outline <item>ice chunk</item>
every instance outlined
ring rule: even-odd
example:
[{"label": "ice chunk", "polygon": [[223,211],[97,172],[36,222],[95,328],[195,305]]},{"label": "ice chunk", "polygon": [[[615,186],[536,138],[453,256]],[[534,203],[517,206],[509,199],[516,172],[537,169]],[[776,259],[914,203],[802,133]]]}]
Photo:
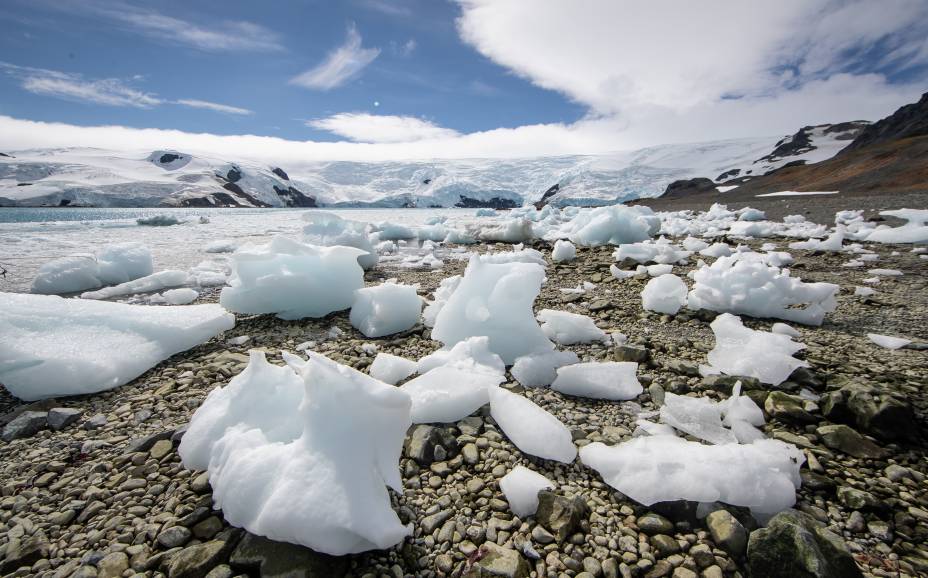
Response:
[{"label": "ice chunk", "polygon": [[488,253],[481,256],[482,263],[502,264],[519,262],[524,263],[534,263],[544,267],[547,265],[543,254],[535,249],[525,248],[521,245],[516,245],[516,249],[511,251]]},{"label": "ice chunk", "polygon": [[643,264],[651,262],[661,264],[672,264],[687,259],[693,252],[681,249],[662,236],[661,238],[655,241],[646,241],[621,245],[614,251],[613,256],[619,262],[628,260]]},{"label": "ice chunk", "polygon": [[510,506],[512,513],[520,518],[524,518],[534,515],[537,510],[539,502],[538,497],[538,492],[543,489],[555,488],[554,484],[546,477],[519,464],[499,480],[499,485]]},{"label": "ice chunk", "polygon": [[784,323],[778,323],[774,323],[771,327],[771,332],[773,333],[785,335],[795,338],[801,337],[801,333],[796,329]]},{"label": "ice chunk", "polygon": [[665,274],[658,277],[652,278],[641,293],[643,309],[669,314],[676,314],[686,303],[688,289],[684,281],[673,274]]},{"label": "ice chunk", "polygon": [[552,349],[553,345],[545,336],[534,318],[532,306],[545,277],[543,267],[533,263],[519,263],[497,264],[484,262],[480,256],[473,255],[466,269],[464,277],[437,316],[431,338],[450,346],[473,336],[488,336],[490,350],[499,355],[509,365],[519,356]]},{"label": "ice chunk", "polygon": [[566,365],[574,364],[580,362],[577,354],[571,351],[547,351],[517,358],[511,369],[512,376],[524,387],[541,387],[550,385],[555,379],[557,375],[557,369]]},{"label": "ice chunk", "polygon": [[400,390],[312,352],[308,363],[292,355],[287,361],[299,374],[295,383],[293,368],[269,368],[260,353],[253,356],[250,366],[228,389],[214,389],[194,415],[179,451],[186,467],[201,469],[203,454],[208,455],[208,470],[214,503],[229,523],[270,539],[300,544],[326,554],[339,555],[392,547],[409,534],[412,528],[402,525],[392,508],[386,486],[403,491],[398,465],[405,435],[410,423],[410,398]]},{"label": "ice chunk", "polygon": [[698,252],[709,247],[709,244],[706,242],[691,236],[687,236],[682,243],[684,249],[688,251],[694,252]]},{"label": "ice chunk", "polygon": [[439,313],[462,280],[462,276],[457,275],[443,279],[440,283],[433,294],[433,300],[428,302],[422,314],[424,325],[428,327],[434,327],[435,321]]},{"label": "ice chunk", "polygon": [[766,265],[763,261],[733,257],[720,257],[712,265],[704,266],[694,273],[694,285],[688,296],[688,306],[692,309],[707,309],[719,312],[740,313],[762,318],[777,318],[810,325],[820,325],[826,313],[833,311],[837,305],[835,297],[839,287],[830,283],[805,283],[797,278],[789,277],[789,270]]},{"label": "ice chunk", "polygon": [[369,369],[369,373],[373,377],[391,385],[394,385],[416,372],[416,362],[405,358],[382,352],[377,354]]},{"label": "ice chunk", "polygon": [[868,242],[891,243],[923,243],[928,242],[928,210],[922,209],[900,209],[896,210],[880,211],[880,215],[896,217],[907,221],[905,225],[898,227],[878,227],[865,237]]},{"label": "ice chunk", "polygon": [[566,463],[572,462],[578,453],[573,441],[570,430],[553,415],[538,406],[527,398],[498,387],[488,388],[491,414],[505,435],[524,453],[538,457]]},{"label": "ice chunk", "polygon": [[843,226],[837,225],[834,232],[826,240],[810,239],[807,241],[790,243],[789,248],[794,249],[829,252],[836,252],[842,250],[842,245],[845,235],[845,230]]},{"label": "ice chunk", "polygon": [[644,390],[636,378],[637,363],[631,362],[587,362],[560,367],[557,371],[557,377],[551,385],[553,389],[565,394],[576,396],[610,400],[632,400]]},{"label": "ice chunk", "polygon": [[199,293],[195,290],[188,288],[180,288],[163,291],[162,296],[169,305],[185,305],[193,302],[199,297]]},{"label": "ice chunk", "polygon": [[854,296],[868,297],[876,293],[874,289],[867,287],[855,286]]},{"label": "ice chunk", "polygon": [[721,406],[708,398],[683,396],[667,392],[665,396],[664,404],[660,407],[660,417],[662,422],[700,439],[716,444],[736,443],[737,439],[731,431],[723,427],[721,416]]},{"label": "ice chunk", "polygon": [[146,247],[137,243],[119,243],[105,246],[93,255],[76,255],[55,259],[41,266],[32,284],[32,292],[43,294],[57,294],[72,293],[130,281],[151,274],[153,269],[151,251]]},{"label": "ice chunk", "polygon": [[524,219],[513,219],[511,218],[497,225],[485,227],[480,231],[479,236],[482,241],[513,243],[521,243],[532,239],[533,235],[532,224],[530,220]]},{"label": "ice chunk", "polygon": [[637,206],[612,205],[593,209],[579,214],[569,222],[565,232],[567,237],[576,244],[583,246],[617,245],[625,243],[633,243],[647,239],[656,234],[660,228],[660,219],[649,207]]},{"label": "ice chunk", "polygon": [[614,265],[610,265],[610,271],[613,277],[618,280],[624,280],[636,276],[637,272],[635,271],[631,271],[623,270],[613,264]]},{"label": "ice chunk", "polygon": [[810,366],[807,362],[794,358],[793,354],[805,348],[803,344],[794,342],[790,335],[753,330],[743,325],[739,317],[729,314],[721,314],[710,325],[715,336],[716,345],[708,354],[709,363],[713,369],[729,375],[754,377],[763,383],[777,385],[785,381],[796,368]]},{"label": "ice chunk", "polygon": [[590,317],[578,314],[548,309],[543,309],[537,314],[537,319],[542,322],[541,329],[547,337],[558,344],[565,345],[598,341],[599,342],[608,341],[608,337],[604,331],[598,328]]},{"label": "ice chunk", "polygon": [[495,209],[489,208],[479,208],[475,213],[475,217],[493,217],[497,214]]},{"label": "ice chunk", "polygon": [[720,501],[731,505],[747,507],[757,514],[770,515],[792,506],[795,502],[795,492],[801,483],[800,467],[805,460],[802,452],[793,446],[777,440],[762,439],[749,444],[708,445],[671,436],[641,436],[611,447],[595,441],[579,450],[582,463],[598,471],[605,482],[630,498],[646,506],[659,502],[682,500],[701,502]]},{"label": "ice chunk", "polygon": [[360,249],[344,246],[322,247],[304,244],[278,235],[268,244],[241,248],[233,256],[233,274],[228,286],[222,289],[219,302],[230,311],[245,313],[276,313],[281,319],[296,319],[304,317],[322,317],[334,311],[346,309],[352,305],[355,290],[363,288],[363,272],[357,260],[363,253]]},{"label": "ice chunk", "polygon": [[868,333],[867,338],[872,342],[882,347],[893,350],[901,348],[911,343],[911,340],[903,338],[870,333]]},{"label": "ice chunk", "polygon": [[186,271],[174,270],[166,270],[114,286],[102,288],[96,291],[81,293],[81,299],[107,299],[141,293],[148,293],[162,290],[166,288],[175,287],[186,284],[189,280],[189,275]]},{"label": "ice chunk", "polygon": [[895,269],[876,268],[868,270],[868,274],[879,276],[887,276],[891,277],[903,275],[902,271]]},{"label": "ice chunk", "polygon": [[159,214],[148,217],[137,218],[136,221],[139,226],[171,226],[180,224],[183,222],[173,215],[163,214]]},{"label": "ice chunk", "polygon": [[416,238],[416,234],[413,230],[406,226],[398,223],[386,222],[381,222],[376,227],[379,237],[379,239],[391,241]]},{"label": "ice chunk", "polygon": [[356,259],[363,269],[368,270],[376,265],[379,257],[372,244],[367,229],[367,224],[362,222],[344,219],[333,213],[321,211],[311,211],[303,214],[302,219],[308,223],[303,230],[305,240],[311,244],[329,247],[340,246],[353,247],[361,250]]},{"label": "ice chunk", "polygon": [[170,356],[200,344],[234,326],[234,317],[217,305],[200,305],[180,307],[153,307],[24,294],[0,293],[0,380],[13,395],[27,401],[56,396],[84,394],[106,390],[127,383]]},{"label": "ice chunk", "polygon": [[231,240],[223,239],[210,242],[205,246],[204,251],[207,253],[231,253],[238,249],[238,244]]},{"label": "ice chunk", "polygon": [[474,371],[464,366],[454,365],[443,365],[435,368],[422,375],[403,384],[400,389],[409,395],[412,401],[411,416],[413,423],[445,423],[454,422],[470,415],[489,402],[488,389],[496,387],[505,380],[504,374],[484,371]]},{"label": "ice chunk", "polygon": [[419,320],[422,308],[422,300],[417,294],[415,286],[390,283],[383,283],[377,286],[363,288],[356,291],[349,318],[352,325],[368,338],[379,337],[404,331],[414,326]]},{"label": "ice chunk", "polygon": [[494,374],[503,374],[505,366],[501,358],[489,349],[489,339],[484,336],[475,336],[459,342],[452,347],[440,349],[420,359],[417,364],[417,371],[422,374],[441,366],[454,366],[475,371],[488,372]]},{"label": "ice chunk", "polygon": [[731,248],[727,243],[718,242],[698,251],[700,255],[711,257],[726,257],[732,254]]},{"label": "ice chunk", "polygon": [[566,262],[574,260],[576,257],[576,248],[571,242],[559,239],[555,243],[552,253],[552,260],[555,262]]}]

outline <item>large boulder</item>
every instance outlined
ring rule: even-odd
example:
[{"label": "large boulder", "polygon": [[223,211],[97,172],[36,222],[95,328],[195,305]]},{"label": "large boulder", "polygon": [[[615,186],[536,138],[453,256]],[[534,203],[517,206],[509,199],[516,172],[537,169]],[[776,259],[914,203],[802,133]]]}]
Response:
[{"label": "large boulder", "polygon": [[904,398],[862,383],[852,382],[839,389],[827,393],[822,396],[820,405],[824,416],[833,422],[848,424],[884,440],[897,440],[916,441],[918,434],[918,427],[912,407]]},{"label": "large boulder", "polygon": [[717,192],[715,183],[711,180],[707,178],[694,178],[674,181],[669,184],[661,198],[683,198],[690,195],[712,191]]},{"label": "large boulder", "polygon": [[809,515],[795,510],[786,510],[773,517],[766,527],[752,532],[748,540],[747,557],[749,575],[754,578],[851,578],[863,576],[842,538],[827,529]]},{"label": "large boulder", "polygon": [[558,542],[562,542],[580,528],[580,523],[587,515],[587,504],[581,496],[576,496],[569,498],[547,490],[543,490],[538,492],[539,504],[535,516],[539,523],[554,534]]},{"label": "large boulder", "polygon": [[821,437],[823,442],[828,448],[838,450],[857,458],[876,459],[886,456],[886,451],[847,425],[841,424],[819,426],[815,432]]},{"label": "large boulder", "polygon": [[528,578],[530,574],[530,567],[520,553],[515,550],[497,545],[491,542],[485,542],[476,553],[475,560],[466,573],[466,578],[480,578],[484,577],[505,578]]},{"label": "large boulder", "polygon": [[288,543],[273,541],[264,537],[246,533],[230,557],[229,562],[234,569],[254,575],[266,577],[319,578],[337,578],[346,574],[349,567],[348,556],[337,557],[319,553],[302,546]]},{"label": "large boulder", "polygon": [[404,446],[404,452],[406,456],[414,460],[421,466],[428,466],[434,462],[447,460],[457,456],[460,450],[459,445],[455,437],[447,428],[421,424],[413,426],[407,436]]}]

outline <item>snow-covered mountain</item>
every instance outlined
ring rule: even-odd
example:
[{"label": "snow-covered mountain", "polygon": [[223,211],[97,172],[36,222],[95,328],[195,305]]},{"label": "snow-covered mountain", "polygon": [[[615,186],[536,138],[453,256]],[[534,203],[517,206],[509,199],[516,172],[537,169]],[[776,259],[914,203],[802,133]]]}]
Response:
[{"label": "snow-covered mountain", "polygon": [[612,154],[512,159],[478,159],[376,162],[331,161],[290,162],[284,167],[242,159],[220,159],[208,154],[170,150],[148,151],[118,151],[84,148],[42,149],[0,153],[0,205],[185,206],[235,206],[258,207],[309,206],[445,207],[458,206],[507,208],[543,200],[556,205],[599,205],[662,195],[670,182],[696,177],[716,177],[717,182],[756,176],[796,161],[814,162],[834,156],[863,126],[861,122],[805,127],[794,135],[779,139],[768,137],[658,146]]}]

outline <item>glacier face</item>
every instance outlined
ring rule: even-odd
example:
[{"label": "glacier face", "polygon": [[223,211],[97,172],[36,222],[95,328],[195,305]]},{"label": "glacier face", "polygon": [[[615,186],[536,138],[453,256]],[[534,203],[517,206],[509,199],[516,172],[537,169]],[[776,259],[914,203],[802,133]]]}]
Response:
[{"label": "glacier face", "polygon": [[[344,161],[290,161],[276,165],[245,159],[220,159],[208,153],[172,151],[120,151],[86,148],[67,148],[6,151],[10,156],[0,156],[0,206],[81,205],[124,207],[169,206],[270,206],[469,207],[490,206],[502,209],[540,201],[547,191],[546,201],[556,205],[601,205],[662,195],[670,181],[698,177],[716,178],[720,183],[730,177],[755,176],[797,160],[813,162],[829,158],[849,142],[823,124],[781,139],[767,137],[656,146],[638,150],[604,154],[514,159],[472,159],[370,162]],[[782,147],[807,130],[809,137],[802,147]]]}]

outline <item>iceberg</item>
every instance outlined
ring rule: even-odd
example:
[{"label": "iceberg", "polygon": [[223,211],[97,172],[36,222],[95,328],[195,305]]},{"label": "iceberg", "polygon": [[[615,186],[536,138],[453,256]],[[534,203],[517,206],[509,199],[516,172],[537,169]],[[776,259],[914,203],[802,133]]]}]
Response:
[{"label": "iceberg", "polygon": [[499,355],[506,364],[512,364],[516,358],[527,354],[554,349],[553,345],[546,337],[534,318],[532,307],[545,277],[544,268],[538,264],[517,262],[502,264],[485,262],[479,255],[473,255],[470,260],[463,278],[436,317],[431,337],[449,347],[472,336],[488,336],[490,350]]},{"label": "iceberg", "polygon": [[560,239],[556,241],[552,251],[552,261],[557,262],[568,262],[574,260],[576,257],[576,248],[571,242]]},{"label": "iceberg", "polygon": [[413,423],[445,423],[456,422],[470,415],[489,402],[489,389],[495,388],[506,379],[504,374],[470,370],[465,366],[445,365],[435,368],[403,384],[398,388],[409,395],[412,402],[411,417]]},{"label": "iceberg", "polygon": [[32,284],[31,292],[42,294],[56,294],[73,293],[115,284],[123,283],[149,275],[153,272],[152,252],[142,244],[129,242],[104,246],[93,255],[76,255],[55,259],[41,266]]},{"label": "iceberg", "polygon": [[177,287],[188,283],[190,277],[187,272],[179,270],[164,270],[125,283],[96,290],[82,293],[80,297],[84,299],[100,300],[137,294],[154,292],[173,287]]},{"label": "iceberg", "polygon": [[619,245],[625,243],[633,243],[645,240],[658,233],[660,226],[660,218],[649,207],[637,206],[612,205],[582,212],[568,222],[563,232],[573,243],[583,246]]},{"label": "iceberg", "polygon": [[522,386],[531,388],[548,386],[556,379],[557,369],[564,366],[579,363],[579,357],[573,351],[556,351],[552,350],[528,355],[517,358],[510,371],[512,375]]},{"label": "iceberg", "polygon": [[355,248],[361,251],[357,257],[357,261],[364,270],[370,269],[377,264],[379,257],[372,244],[366,223],[344,219],[333,213],[321,211],[310,211],[302,214],[302,219],[308,223],[303,230],[304,240],[313,245],[328,247],[342,246]]},{"label": "iceberg", "polygon": [[578,314],[548,309],[543,309],[537,314],[537,319],[542,322],[541,329],[547,337],[558,344],[565,345],[583,343],[608,341],[609,338],[604,331],[598,328],[590,317]]},{"label": "iceberg", "polygon": [[346,309],[352,306],[355,291],[363,287],[363,271],[357,260],[363,253],[360,249],[344,246],[323,247],[305,244],[279,235],[268,244],[241,248],[233,254],[233,273],[228,286],[223,288],[220,295],[220,305],[231,311],[254,314],[275,313],[282,319],[297,319],[305,317],[322,317],[332,312]]},{"label": "iceberg", "polygon": [[633,399],[644,391],[636,377],[637,363],[631,362],[585,362],[562,367],[557,370],[557,377],[551,385],[552,389],[568,395],[618,401]]},{"label": "iceberg", "polygon": [[214,304],[177,307],[135,305],[25,294],[0,293],[0,380],[13,395],[27,401],[57,396],[85,394],[111,389],[129,382],[170,356],[205,342],[234,326],[234,316]]},{"label": "iceberg", "polygon": [[736,376],[754,377],[763,383],[778,385],[787,379],[792,372],[799,367],[808,367],[809,363],[792,357],[795,353],[805,348],[803,344],[793,341],[792,335],[754,330],[744,326],[740,318],[730,314],[721,314],[710,325],[715,336],[716,346],[707,354],[711,371]]},{"label": "iceberg", "polygon": [[221,508],[226,521],[269,539],[300,544],[326,554],[341,555],[391,547],[411,534],[411,527],[403,525],[391,507],[387,486],[402,492],[399,461],[406,432],[410,425],[410,398],[401,390],[312,352],[308,363],[295,356],[286,356],[290,367],[272,368],[260,352],[253,352],[249,366],[226,387],[213,390],[194,415],[178,449],[185,467],[208,470],[215,508]]},{"label": "iceberg", "polygon": [[397,333],[412,328],[419,320],[422,308],[422,299],[417,295],[416,286],[391,283],[383,283],[377,286],[363,288],[356,291],[349,318],[352,325],[367,337],[374,338]]}]

